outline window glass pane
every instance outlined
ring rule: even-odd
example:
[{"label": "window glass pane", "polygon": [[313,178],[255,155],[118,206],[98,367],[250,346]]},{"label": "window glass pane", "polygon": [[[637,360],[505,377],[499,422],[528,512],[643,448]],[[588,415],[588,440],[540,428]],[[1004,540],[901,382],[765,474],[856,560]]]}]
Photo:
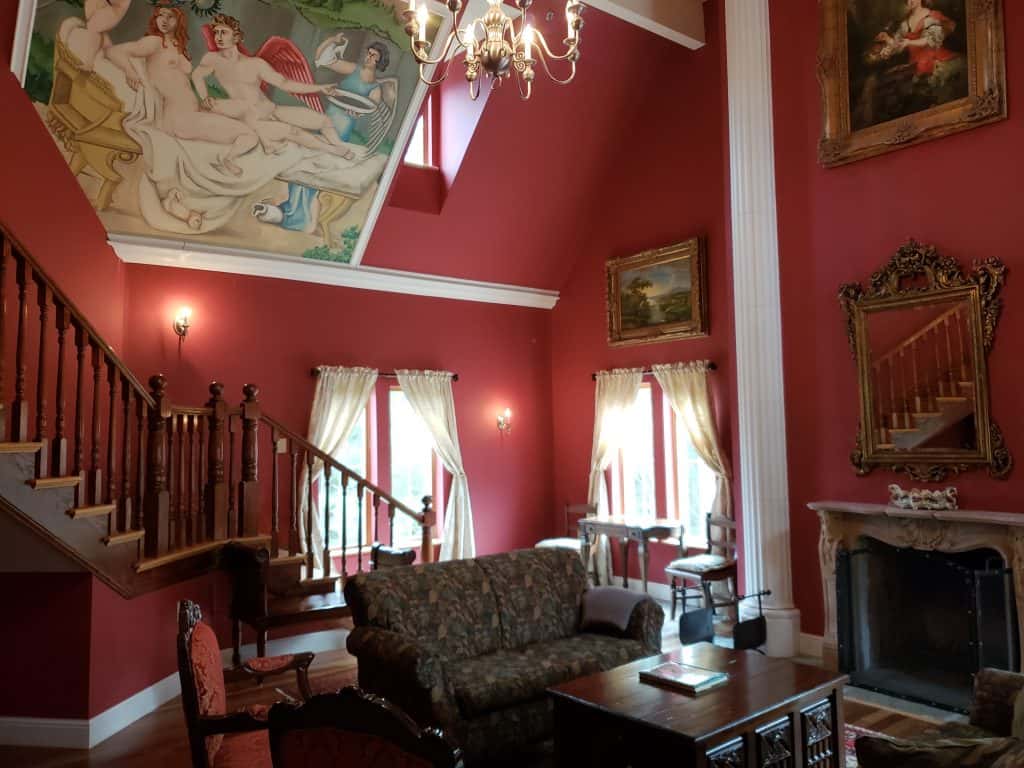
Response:
[{"label": "window glass pane", "polygon": [[[419,417],[415,414],[403,392],[392,388],[389,399],[391,467],[392,495],[412,509],[417,511],[422,509],[422,496],[433,494],[433,443],[428,430]],[[400,512],[396,512],[394,533],[396,544],[405,545],[418,544],[421,539],[421,528],[415,521]]]},{"label": "window glass pane", "polygon": [[695,547],[702,548],[707,546],[706,529],[706,517],[710,512],[716,493],[716,477],[696,451],[691,441],[683,420],[677,416],[674,420],[676,428],[676,443],[677,481],[676,494],[679,516],[684,522],[686,543]]},{"label": "window glass pane", "polygon": [[656,515],[654,472],[654,446],[653,409],[651,388],[645,385],[641,387],[636,399],[625,415],[626,427],[621,454],[622,478],[622,513],[628,515]]},{"label": "window glass pane", "polygon": [[[330,547],[342,547],[342,524],[344,518],[345,528],[345,546],[350,547],[358,546],[359,538],[359,509],[355,483],[350,482],[343,497],[340,473],[333,472],[331,478],[330,505]],[[368,479],[367,454],[367,421],[365,407],[357,419],[352,431],[334,458],[357,474]],[[364,498],[364,517],[363,542],[367,543],[365,523],[366,503]]]},{"label": "window glass pane", "polygon": [[425,132],[425,119],[422,114],[417,120],[415,126],[404,160],[406,163],[423,166],[428,164],[428,158],[426,157]]}]

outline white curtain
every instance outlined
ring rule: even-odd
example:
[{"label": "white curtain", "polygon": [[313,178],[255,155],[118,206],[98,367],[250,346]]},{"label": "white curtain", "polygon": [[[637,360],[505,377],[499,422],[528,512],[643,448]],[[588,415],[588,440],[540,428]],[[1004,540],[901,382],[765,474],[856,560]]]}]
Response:
[{"label": "white curtain", "polygon": [[[353,368],[321,366],[309,422],[308,439],[313,445],[332,457],[336,457],[351,432],[368,401],[378,377],[378,370],[362,367]],[[324,547],[324,518],[322,506],[325,494],[321,493],[312,511],[312,534],[314,567],[322,568],[322,555]],[[305,525],[308,506],[308,493],[301,492],[299,524],[301,548],[305,553],[306,541]],[[312,465],[313,484],[317,485],[324,476],[323,463],[318,458]],[[303,466],[299,488],[307,489],[309,470]]]},{"label": "white curtain", "polygon": [[720,448],[707,382],[708,366],[707,360],[694,362],[652,366],[655,377],[668,399],[677,417],[685,427],[697,453],[717,478],[716,494],[711,513],[716,516],[732,518],[732,510],[729,467]]},{"label": "white curtain", "polygon": [[399,370],[397,374],[398,382],[412,409],[425,423],[433,439],[435,452],[453,478],[450,496],[445,510],[444,531],[439,560],[474,558],[476,552],[468,481],[464,470],[458,436],[452,388],[452,374],[447,372]]},{"label": "white curtain", "polygon": [[[628,427],[626,414],[636,399],[642,382],[643,369],[636,368],[599,372],[597,376],[595,403],[594,436],[589,480],[588,503],[596,506],[598,517],[608,517],[610,508],[604,473],[620,448],[623,436]],[[611,555],[607,537],[599,536],[590,556],[595,557],[599,584],[609,584],[611,580]]]}]

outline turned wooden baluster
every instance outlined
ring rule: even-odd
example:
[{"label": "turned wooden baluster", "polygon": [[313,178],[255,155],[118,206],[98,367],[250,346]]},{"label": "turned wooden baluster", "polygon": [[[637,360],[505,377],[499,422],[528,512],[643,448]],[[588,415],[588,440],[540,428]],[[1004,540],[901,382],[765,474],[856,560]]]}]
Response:
[{"label": "turned wooden baluster", "polygon": [[289,488],[291,489],[290,498],[291,503],[289,529],[289,555],[294,556],[300,551],[300,539],[298,522],[300,511],[300,491],[298,481],[298,454],[291,443],[289,443],[290,463],[291,467]]},{"label": "turned wooden baluster", "polygon": [[917,360],[917,342],[915,341],[910,346],[910,351],[912,367],[914,407],[915,411],[919,413],[923,410],[920,389]]},{"label": "turned wooden baluster", "polygon": [[148,437],[147,450],[148,462],[143,509],[143,521],[146,532],[144,548],[145,556],[151,558],[166,554],[170,544],[169,527],[170,519],[169,510],[167,421],[170,416],[170,408],[166,396],[166,380],[161,374],[150,378],[149,383],[155,405],[148,411]]},{"label": "turned wooden baluster", "polygon": [[943,320],[943,325],[945,330],[946,346],[948,365],[948,377],[951,396],[957,396],[959,392],[958,388],[955,382],[954,363],[951,341],[951,336],[949,326],[949,319],[948,316]]},{"label": "turned wooden baluster", "polygon": [[137,456],[136,502],[135,506],[136,518],[133,525],[136,530],[143,530],[145,526],[143,513],[145,496],[146,482],[147,447],[146,439],[148,430],[147,417],[149,412],[145,400],[141,397],[136,397],[136,412]]},{"label": "turned wooden baluster", "polygon": [[11,260],[12,246],[9,240],[0,233],[0,239],[3,243],[0,247],[0,441],[6,440],[7,411],[3,396],[6,376],[6,286],[7,263]]},{"label": "turned wooden baluster", "polygon": [[239,515],[242,535],[248,537],[258,535],[259,522],[258,450],[258,428],[260,413],[260,406],[257,399],[259,388],[253,384],[247,384],[242,388],[245,399],[242,404],[242,434],[241,477],[239,485]]},{"label": "turned wooden baluster", "polygon": [[274,559],[279,556],[280,550],[280,456],[285,450],[285,440],[278,437],[277,429],[271,428],[272,484],[271,529],[271,555]]},{"label": "turned wooden baluster", "polygon": [[306,578],[312,578],[314,558],[313,551],[313,467],[314,459],[311,452],[305,451],[306,463],[306,493],[307,505],[305,525],[306,542]]},{"label": "turned wooden baluster", "polygon": [[49,450],[46,386],[48,333],[49,329],[49,301],[47,284],[36,275],[34,279],[36,286],[37,303],[39,308],[40,326],[38,344],[38,363],[36,397],[36,433],[35,442],[42,444],[35,456],[36,476],[42,478],[49,476]]},{"label": "turned wooden baluster", "polygon": [[[935,375],[936,385],[935,383],[936,396],[943,396],[944,392],[944,384],[942,375],[941,354],[940,350],[941,344],[940,333],[938,327],[932,328],[933,344],[935,352],[935,360],[936,366],[935,371]],[[937,404],[935,402],[933,410],[937,410]]]},{"label": "turned wooden baluster", "polygon": [[325,463],[324,468],[324,487],[325,491],[324,504],[324,522],[323,557],[323,575],[325,578],[331,576],[330,534],[331,530],[330,519],[331,479],[331,473],[332,469],[330,463]]},{"label": "turned wooden baluster", "polygon": [[135,516],[133,506],[132,481],[132,438],[133,432],[131,422],[132,414],[133,390],[127,378],[120,376],[123,422],[122,449],[121,465],[122,473],[121,498],[123,529],[127,531],[135,530]]},{"label": "turned wooden baluster", "polygon": [[31,277],[31,269],[22,254],[15,252],[16,268],[16,279],[18,287],[18,311],[15,371],[15,397],[11,408],[12,426],[11,442],[28,442],[28,404],[25,397],[26,361],[25,357],[26,335],[28,320],[27,285]]},{"label": "turned wooden baluster", "polygon": [[381,542],[379,528],[380,522],[379,507],[381,499],[378,494],[373,493],[371,498],[373,521],[373,541],[371,544]]},{"label": "turned wooden baluster", "polygon": [[184,502],[183,515],[185,522],[186,537],[187,545],[191,546],[197,543],[195,524],[193,485],[194,476],[193,463],[194,420],[191,415],[182,415],[182,421],[179,442],[181,461],[181,485]]},{"label": "turned wooden baluster", "polygon": [[358,523],[357,532],[357,570],[360,574],[363,570],[363,537],[365,525],[363,511],[365,491],[364,487],[361,482],[357,482],[356,486],[357,508],[357,519]]},{"label": "turned wooden baluster", "polygon": [[52,463],[51,468],[56,476],[61,477],[68,476],[68,463],[66,429],[66,403],[64,393],[65,363],[65,347],[66,333],[70,325],[70,313],[63,304],[56,303],[57,344],[56,399],[56,413],[55,434],[52,446]]},{"label": "turned wooden baluster", "polygon": [[112,514],[108,516],[110,536],[119,532],[119,521],[122,511],[118,502],[116,477],[117,439],[116,418],[117,410],[117,386],[119,378],[117,367],[111,359],[107,364],[108,371],[109,399],[106,467],[108,476],[107,491],[107,503],[115,506]]},{"label": "turned wooden baluster", "polygon": [[208,518],[206,496],[206,491],[208,484],[209,459],[208,455],[209,433],[209,422],[207,418],[197,417],[197,431],[196,435],[198,451],[196,492],[197,515],[200,521],[197,535],[200,540],[206,541],[213,540],[208,532],[213,527]]},{"label": "turned wooden baluster", "polygon": [[83,507],[88,505],[87,475],[85,468],[85,405],[86,355],[89,344],[89,338],[82,326],[75,324],[75,343],[77,351],[77,369],[75,419],[74,465],[73,474],[80,479],[76,489],[76,507]]},{"label": "turned wooden baluster", "polygon": [[93,391],[92,430],[91,451],[91,482],[92,503],[96,505],[103,504],[103,492],[101,458],[101,432],[102,428],[101,415],[101,400],[102,356],[98,344],[92,345]]},{"label": "turned wooden baluster", "polygon": [[434,561],[433,532],[433,528],[436,523],[436,518],[433,506],[433,499],[430,495],[422,497],[423,508],[422,512],[423,516],[421,547],[421,563],[429,563]]},{"label": "turned wooden baluster", "polygon": [[234,415],[229,414],[227,422],[228,440],[228,453],[226,458],[228,478],[228,522],[229,536],[233,537],[241,534],[240,523],[237,515],[235,478],[235,432],[237,422]]},{"label": "turned wooden baluster", "polygon": [[960,373],[962,381],[972,381],[967,367],[968,357],[964,346],[962,322],[959,310],[954,313],[954,323],[956,330],[958,344],[960,364]]},{"label": "turned wooden baluster", "polygon": [[349,474],[343,471],[341,477],[341,496],[342,510],[341,533],[341,556],[340,561],[341,565],[342,581],[343,585],[347,577],[347,500],[348,496],[347,491],[349,479]]},{"label": "turned wooden baluster", "polygon": [[223,397],[224,384],[214,381],[209,386],[211,397],[206,405],[213,410],[209,418],[208,441],[208,462],[206,494],[206,529],[208,538],[216,541],[228,538],[229,525],[228,508],[229,487],[225,479],[225,446],[224,433],[226,425],[228,406]]},{"label": "turned wooden baluster", "polygon": [[168,421],[168,476],[167,480],[170,502],[170,522],[173,528],[173,534],[171,538],[171,546],[176,549],[182,548],[184,544],[184,532],[181,508],[181,496],[179,484],[179,476],[181,468],[178,459],[179,455],[178,416],[171,411]]},{"label": "turned wooden baluster", "polygon": [[389,546],[395,546],[394,530],[395,512],[395,508],[394,503],[389,501],[388,506],[388,542]]}]

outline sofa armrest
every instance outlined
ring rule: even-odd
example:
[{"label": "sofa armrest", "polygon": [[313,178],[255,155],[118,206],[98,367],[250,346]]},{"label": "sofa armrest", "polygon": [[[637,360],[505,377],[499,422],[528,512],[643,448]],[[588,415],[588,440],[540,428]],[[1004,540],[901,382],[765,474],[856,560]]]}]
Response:
[{"label": "sofa armrest", "polygon": [[361,660],[370,660],[387,665],[393,669],[396,675],[414,682],[417,686],[428,690],[443,682],[442,670],[439,659],[429,653],[418,644],[401,634],[380,628],[363,626],[355,628],[348,636],[346,645],[349,652]]},{"label": "sofa armrest", "polygon": [[970,723],[997,736],[1011,736],[1015,699],[1024,686],[1024,674],[988,668],[979,671],[975,677],[973,699],[970,710]]},{"label": "sofa armrest", "polygon": [[642,643],[648,655],[656,655],[662,653],[662,630],[665,618],[663,609],[654,599],[648,596],[634,607],[630,617],[625,636],[631,639],[638,640]]}]

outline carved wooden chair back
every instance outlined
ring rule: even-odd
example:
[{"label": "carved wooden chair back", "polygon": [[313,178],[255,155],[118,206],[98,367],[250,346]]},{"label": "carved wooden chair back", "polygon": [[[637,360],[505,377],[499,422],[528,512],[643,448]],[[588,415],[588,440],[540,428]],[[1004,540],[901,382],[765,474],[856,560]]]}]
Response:
[{"label": "carved wooden chair back", "polygon": [[178,603],[177,657],[182,701],[189,741],[193,768],[207,768],[213,763],[223,738],[222,734],[204,737],[200,727],[200,717],[211,715],[223,715],[226,711],[226,693],[218,641],[212,629],[202,621],[202,614],[199,605],[186,599]]},{"label": "carved wooden chair back", "polygon": [[588,504],[567,504],[565,507],[566,531],[569,537],[578,537],[579,533],[578,524],[581,519],[588,516],[593,516],[597,514],[597,509],[596,505]]},{"label": "carved wooden chair back", "polygon": [[335,693],[318,695],[299,705],[280,703],[273,706],[269,714],[270,741],[273,766],[277,768],[295,768],[313,765],[343,765],[347,768],[373,768],[380,765],[395,768],[463,768],[461,751],[447,742],[442,732],[436,729],[422,729],[399,709],[380,697],[350,686]]}]

